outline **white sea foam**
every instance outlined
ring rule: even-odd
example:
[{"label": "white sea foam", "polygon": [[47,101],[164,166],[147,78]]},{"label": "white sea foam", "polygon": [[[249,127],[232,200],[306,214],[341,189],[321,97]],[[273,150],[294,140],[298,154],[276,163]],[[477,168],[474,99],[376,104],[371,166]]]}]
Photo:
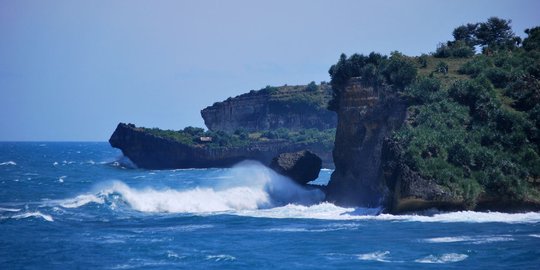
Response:
[{"label": "white sea foam", "polygon": [[530,237],[540,238],[540,234],[529,234]]},{"label": "white sea foam", "polygon": [[459,262],[464,260],[468,258],[468,255],[464,254],[452,253],[447,253],[439,256],[431,255],[430,255],[426,257],[415,260],[415,262],[421,263],[440,264]]},{"label": "white sea foam", "polygon": [[405,222],[430,222],[453,223],[459,222],[468,223],[484,223],[493,222],[514,224],[515,223],[540,223],[540,213],[534,212],[515,214],[493,212],[488,213],[468,211],[458,212],[442,213],[431,216],[378,214],[381,209],[377,208],[344,208],[325,202],[323,203],[307,206],[291,204],[280,207],[266,209],[237,211],[236,214],[244,216],[275,218],[303,218],[314,219],[337,220],[375,220]]},{"label": "white sea foam", "polygon": [[224,254],[220,254],[218,255],[210,255],[206,256],[207,261],[208,260],[212,260],[217,262],[224,261],[232,261],[236,260],[236,257],[230,255]]},{"label": "white sea foam", "polygon": [[432,243],[445,243],[464,242],[468,242],[474,244],[482,244],[495,242],[499,242],[514,241],[515,239],[510,235],[480,235],[478,236],[466,236],[444,237],[440,237],[424,239],[423,242]]},{"label": "white sea foam", "polygon": [[463,211],[456,212],[440,213],[432,216],[412,215],[401,215],[397,216],[387,215],[381,215],[384,220],[384,218],[409,221],[428,222],[453,222],[476,223],[498,222],[501,223],[536,223],[540,222],[540,212],[516,213],[485,212]]},{"label": "white sea foam", "polygon": [[354,219],[354,217],[344,215],[348,210],[353,211],[354,209],[341,208],[330,203],[322,203],[314,205],[308,206],[294,204],[290,204],[280,207],[265,209],[261,209],[254,211],[246,210],[237,212],[236,214],[245,216],[272,218],[303,218],[318,219],[337,220]]},{"label": "white sea foam", "polygon": [[386,262],[390,262],[387,257],[390,253],[389,251],[378,251],[374,252],[356,255],[359,260],[370,261]]},{"label": "white sea foam", "polygon": [[11,216],[11,218],[18,219],[22,219],[34,217],[42,218],[47,221],[49,222],[53,222],[54,220],[52,216],[50,215],[44,214],[38,211],[34,211],[36,212],[27,212]]},{"label": "white sea foam", "polygon": [[16,166],[17,164],[16,162],[12,161],[6,161],[8,162],[4,162],[0,163],[0,166]]}]

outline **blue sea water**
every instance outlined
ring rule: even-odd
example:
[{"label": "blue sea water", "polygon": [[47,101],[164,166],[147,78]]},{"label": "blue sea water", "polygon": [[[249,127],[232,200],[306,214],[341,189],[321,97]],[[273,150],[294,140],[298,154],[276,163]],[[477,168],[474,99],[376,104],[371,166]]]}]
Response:
[{"label": "blue sea water", "polygon": [[[540,269],[540,213],[523,213],[519,214],[462,212],[396,216],[378,213],[380,209],[361,209],[343,208],[321,202],[322,194],[315,190],[306,190],[293,184],[286,178],[276,175],[260,164],[245,162],[229,169],[149,170],[131,168],[119,151],[104,143],[0,143],[0,269],[285,269]],[[328,183],[331,171],[323,169],[316,183]]]}]

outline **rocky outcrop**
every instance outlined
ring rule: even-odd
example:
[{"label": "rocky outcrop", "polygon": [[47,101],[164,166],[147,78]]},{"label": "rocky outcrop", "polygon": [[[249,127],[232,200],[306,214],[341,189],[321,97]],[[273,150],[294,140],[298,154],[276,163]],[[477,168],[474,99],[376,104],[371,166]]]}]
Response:
[{"label": "rocky outcrop", "polygon": [[270,168],[280,174],[288,177],[300,185],[304,185],[311,181],[317,179],[322,165],[322,160],[315,154],[306,150],[292,153],[283,153],[273,158],[270,164]]},{"label": "rocky outcrop", "polygon": [[335,113],[327,110],[326,105],[331,96],[331,89],[329,85],[324,84],[312,87],[304,86],[292,86],[270,87],[257,91],[252,90],[251,92],[219,102],[202,110],[201,114],[208,129],[214,131],[233,132],[240,129],[248,131],[274,130],[280,128],[296,130],[315,128],[321,130],[335,128],[337,121]]},{"label": "rocky outcrop", "polygon": [[517,200],[508,198],[492,197],[482,193],[476,201],[469,201],[454,192],[448,188],[437,184],[433,179],[426,179],[416,172],[410,169],[403,161],[402,152],[399,145],[390,139],[384,140],[382,155],[383,173],[388,192],[384,204],[387,212],[395,213],[414,212],[425,210],[433,208],[445,211],[466,210],[489,211],[517,212],[530,211],[538,211],[540,208],[540,202],[532,200]]},{"label": "rocky outcrop", "polygon": [[211,147],[200,144],[193,144],[189,145],[169,138],[165,138],[153,135],[131,124],[120,123],[109,140],[111,146],[121,149],[124,155],[127,157],[140,168],[153,169],[196,168],[221,167],[229,167],[243,160],[257,160],[264,164],[269,164],[274,156],[287,152],[294,152],[307,149],[319,155],[323,160],[323,165],[328,166],[332,166],[332,160],[328,150],[322,145],[318,143],[295,143],[280,140],[263,142],[252,143],[246,146],[238,147]]},{"label": "rocky outcrop", "polygon": [[394,130],[398,128],[403,124],[406,113],[406,105],[402,100],[383,87],[377,88],[364,86],[359,78],[351,78],[339,96],[337,112],[338,116],[335,144],[333,153],[335,168],[327,189],[327,200],[345,206],[353,206],[376,207],[380,205],[388,190],[385,184],[382,166],[382,149],[384,140]]}]

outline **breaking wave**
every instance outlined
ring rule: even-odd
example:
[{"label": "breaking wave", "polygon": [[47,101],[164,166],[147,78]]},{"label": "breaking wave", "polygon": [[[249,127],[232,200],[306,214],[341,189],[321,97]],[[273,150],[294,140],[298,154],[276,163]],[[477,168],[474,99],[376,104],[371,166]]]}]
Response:
[{"label": "breaking wave", "polygon": [[129,205],[132,209],[143,212],[190,213],[205,213],[264,209],[291,203],[300,205],[304,204],[308,205],[320,202],[324,198],[324,194],[318,189],[306,189],[297,185],[289,179],[277,174],[258,163],[250,162],[244,162],[230,170],[230,178],[214,187],[199,187],[185,190],[167,189],[159,190],[151,188],[135,189],[120,181],[115,181],[107,184],[97,193],[80,195],[74,198],[61,201],[60,206],[67,208],[77,208],[92,203],[102,204],[109,202],[116,207],[114,200],[118,198]]},{"label": "breaking wave", "polygon": [[[244,162],[229,170],[224,170],[220,181],[210,187],[198,187],[187,189],[156,189],[151,187],[143,188],[134,188],[120,181],[115,181],[102,184],[96,193],[83,194],[73,198],[60,201],[59,205],[65,208],[76,208],[91,204],[106,204],[115,209],[124,205],[136,211],[154,213],[225,214],[265,218],[293,218],[335,220],[365,220],[406,222],[479,223],[495,222],[504,223],[540,223],[540,213],[534,212],[512,214],[508,213],[463,211],[459,212],[440,212],[428,216],[417,214],[401,215],[381,214],[382,208],[344,208],[324,201],[324,193],[317,189],[308,189],[300,186],[289,179],[277,174],[268,168],[256,162]],[[493,241],[510,241],[510,239],[488,238],[482,239],[433,239],[425,241],[468,241],[472,242]]]}]

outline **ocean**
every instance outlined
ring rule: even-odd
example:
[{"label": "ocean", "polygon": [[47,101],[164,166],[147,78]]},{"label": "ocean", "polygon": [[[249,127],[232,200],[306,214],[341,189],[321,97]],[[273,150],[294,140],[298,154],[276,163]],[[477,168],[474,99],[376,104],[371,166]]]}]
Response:
[{"label": "ocean", "polygon": [[[306,190],[255,162],[244,162],[227,169],[147,170],[136,168],[108,143],[46,142],[0,143],[0,269],[507,269],[540,269],[540,213],[534,212],[516,214],[468,212],[445,213],[430,211],[423,214],[397,215],[379,214],[381,209],[345,208],[322,202],[323,196],[318,190]],[[323,169],[316,183],[327,184],[332,171]]]}]

